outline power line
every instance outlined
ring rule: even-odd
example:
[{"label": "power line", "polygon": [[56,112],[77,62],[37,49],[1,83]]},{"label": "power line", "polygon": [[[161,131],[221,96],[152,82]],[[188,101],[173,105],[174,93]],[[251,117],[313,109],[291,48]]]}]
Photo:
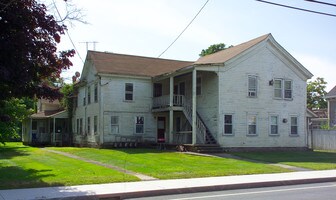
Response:
[{"label": "power line", "polygon": [[334,4],[326,2],[319,1],[313,0],[304,0],[306,1],[314,3],[318,3],[331,6],[335,6],[336,8],[336,4]]},{"label": "power line", "polygon": [[288,8],[302,11],[309,12],[317,14],[325,15],[327,16],[336,17],[336,15],[328,13],[320,12],[306,9],[295,7],[282,4],[275,3],[261,0],[256,0],[256,1],[264,3],[267,3],[272,5],[281,6],[279,7],[284,7]]},{"label": "power line", "polygon": [[179,38],[187,29],[193,22],[203,9],[209,1],[210,0],[207,0],[201,8],[190,22],[183,30],[170,45],[157,57],[159,58],[175,43]]},{"label": "power line", "polygon": [[[68,31],[68,30],[65,29],[65,30],[70,41],[76,52],[78,56],[84,65],[84,61],[80,55],[79,52],[76,47]],[[61,19],[62,19],[61,15],[58,9],[54,0],[53,1],[53,3],[58,14]]]}]

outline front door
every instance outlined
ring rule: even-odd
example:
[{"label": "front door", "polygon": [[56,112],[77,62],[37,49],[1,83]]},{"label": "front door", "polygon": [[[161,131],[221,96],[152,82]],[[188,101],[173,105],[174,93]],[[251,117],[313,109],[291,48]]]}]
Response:
[{"label": "front door", "polygon": [[164,143],[165,141],[165,117],[158,117],[157,122],[157,142],[160,143]]}]

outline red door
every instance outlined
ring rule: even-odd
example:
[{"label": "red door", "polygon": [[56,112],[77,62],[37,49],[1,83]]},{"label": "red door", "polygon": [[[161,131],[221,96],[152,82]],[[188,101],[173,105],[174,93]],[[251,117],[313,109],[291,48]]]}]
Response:
[{"label": "red door", "polygon": [[160,143],[165,143],[165,117],[158,117],[157,124],[157,142]]}]

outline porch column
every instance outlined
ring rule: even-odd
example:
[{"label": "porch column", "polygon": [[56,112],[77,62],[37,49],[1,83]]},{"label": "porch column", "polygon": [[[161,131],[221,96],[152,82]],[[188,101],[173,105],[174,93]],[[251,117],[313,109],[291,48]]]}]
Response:
[{"label": "porch column", "polygon": [[170,105],[169,110],[169,142],[170,144],[173,143],[173,119],[174,121],[173,116],[173,103],[174,87],[174,77],[170,77],[170,88],[169,103],[169,107]]},{"label": "porch column", "polygon": [[52,144],[53,142],[55,146],[56,144],[56,139],[55,126],[56,125],[55,120],[55,116],[53,119],[53,139]]},{"label": "porch column", "polygon": [[197,132],[196,121],[197,114],[196,109],[196,85],[197,73],[195,68],[192,73],[192,143],[193,145],[196,144],[196,136]]},{"label": "porch column", "polygon": [[28,138],[28,143],[32,143],[32,123],[33,119],[31,117],[30,120],[30,127],[29,125],[30,129],[29,127]]}]

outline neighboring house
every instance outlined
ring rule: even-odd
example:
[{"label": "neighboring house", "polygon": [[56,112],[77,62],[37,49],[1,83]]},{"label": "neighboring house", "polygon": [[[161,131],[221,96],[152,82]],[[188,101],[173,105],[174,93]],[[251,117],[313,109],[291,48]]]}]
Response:
[{"label": "neighboring house", "polygon": [[33,114],[23,121],[22,126],[22,140],[24,144],[35,145],[56,145],[54,146],[70,145],[70,140],[71,140],[69,127],[70,123],[69,121],[68,112],[63,109],[60,104],[58,100],[52,101],[47,100],[43,99],[39,99],[37,105],[37,113]]},{"label": "neighboring house", "polygon": [[189,62],[89,51],[84,66],[82,75],[77,86],[77,105],[74,111],[73,122],[73,132],[77,133],[74,139],[74,143],[95,146],[137,140],[171,144],[216,144],[226,148],[253,148],[266,147],[270,148],[287,147],[303,148],[307,147],[306,101],[306,81],[313,75],[275,41],[271,34],[267,34],[236,46],[201,58],[195,62]]},{"label": "neighboring house", "polygon": [[313,117],[311,120],[312,124],[311,129],[322,129],[320,128],[328,124],[328,109],[315,109],[317,110],[312,110],[312,111],[315,115],[317,117]]},{"label": "neighboring house", "polygon": [[327,93],[326,97],[325,97],[328,103],[328,117],[329,125],[332,126],[336,126],[336,85],[332,90]]}]

